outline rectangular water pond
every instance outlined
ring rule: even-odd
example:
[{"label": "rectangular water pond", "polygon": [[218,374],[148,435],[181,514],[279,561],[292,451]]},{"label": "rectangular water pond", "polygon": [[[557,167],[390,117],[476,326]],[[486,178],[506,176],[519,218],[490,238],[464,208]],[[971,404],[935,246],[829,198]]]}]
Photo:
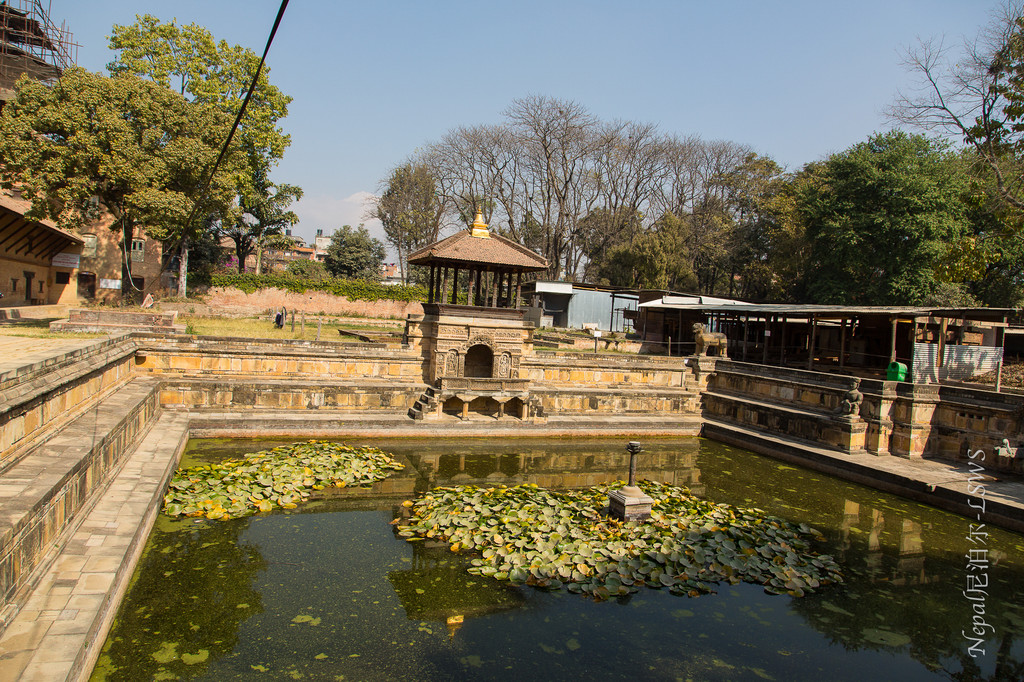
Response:
[{"label": "rectangular water pond", "polygon": [[[685,487],[711,501],[752,508],[819,529],[825,537],[814,549],[837,558],[846,580],[798,597],[766,594],[760,585],[719,583],[715,593],[692,598],[650,588],[602,602],[564,590],[548,591],[466,573],[473,556],[452,553],[446,544],[410,543],[396,536],[392,522],[405,510],[401,503],[439,485],[497,486],[530,483],[556,489],[584,487],[624,478],[629,464],[623,440],[349,440],[393,452],[407,468],[367,490],[342,490],[296,507],[233,520],[159,519],[93,674],[93,680],[554,680],[558,679],[729,680],[1024,680],[1024,538],[946,512],[725,445],[701,439],[645,441],[638,469],[640,477]],[[192,441],[184,464],[238,457],[282,443],[264,441]]]}]

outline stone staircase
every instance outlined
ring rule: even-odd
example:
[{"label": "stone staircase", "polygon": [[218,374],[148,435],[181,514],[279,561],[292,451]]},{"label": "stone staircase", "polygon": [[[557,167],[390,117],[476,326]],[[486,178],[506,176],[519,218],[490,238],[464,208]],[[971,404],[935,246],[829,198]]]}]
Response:
[{"label": "stone staircase", "polygon": [[432,386],[428,386],[414,404],[408,411],[408,416],[415,420],[422,420],[428,415],[436,414],[438,402],[436,389]]},{"label": "stone staircase", "polygon": [[159,412],[159,379],[151,376],[133,376],[130,369],[135,348],[133,341],[124,338],[103,341],[0,375],[3,397],[0,401],[0,511],[0,631],[4,630],[21,609],[28,594],[102,494],[127,457],[152,426]]}]

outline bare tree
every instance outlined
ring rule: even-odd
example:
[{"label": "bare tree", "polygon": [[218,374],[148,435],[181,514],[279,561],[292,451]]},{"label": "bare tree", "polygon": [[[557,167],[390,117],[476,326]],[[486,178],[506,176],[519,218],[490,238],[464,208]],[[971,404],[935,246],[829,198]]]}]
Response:
[{"label": "bare tree", "polygon": [[549,276],[558,279],[564,275],[574,275],[577,262],[575,245],[571,244],[570,238],[587,202],[584,194],[589,168],[597,142],[596,127],[598,122],[581,104],[540,96],[530,96],[515,100],[506,112],[516,139],[524,150],[523,167],[529,180],[528,208],[543,227],[544,238],[543,251],[549,262]]},{"label": "bare tree", "polygon": [[975,150],[979,158],[992,173],[999,196],[1008,205],[1019,210],[1024,208],[1024,169],[1020,161],[1024,146],[1024,88],[1024,9],[1019,2],[1009,2],[993,19],[989,26],[974,40],[965,42],[958,56],[951,55],[951,50],[940,40],[921,40],[917,47],[908,51],[905,64],[919,77],[912,91],[899,93],[888,114],[896,121],[961,140]]}]

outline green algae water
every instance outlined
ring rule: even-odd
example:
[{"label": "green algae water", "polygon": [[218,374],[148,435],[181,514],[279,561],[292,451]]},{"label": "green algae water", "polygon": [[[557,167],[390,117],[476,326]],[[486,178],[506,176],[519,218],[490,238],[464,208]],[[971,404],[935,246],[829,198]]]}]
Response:
[{"label": "green algae water", "polygon": [[[1024,680],[1024,538],[943,511],[714,442],[696,439],[647,441],[638,466],[640,477],[686,487],[712,501],[751,507],[820,529],[827,539],[817,550],[836,556],[847,579],[801,598],[768,595],[755,584],[718,585],[717,593],[690,599],[651,589],[600,603],[564,591],[548,592],[472,575],[465,570],[472,557],[396,538],[392,529],[402,501],[438,485],[513,485],[526,482],[552,488],[585,487],[624,477],[629,462],[623,441],[403,440],[348,441],[353,445],[373,445],[396,454],[407,468],[367,490],[345,490],[289,510],[225,521],[159,518],[91,679],[96,680],[302,680],[599,679],[692,680],[916,679]],[[185,458],[192,463],[235,457],[279,444],[266,441],[193,441]]]}]

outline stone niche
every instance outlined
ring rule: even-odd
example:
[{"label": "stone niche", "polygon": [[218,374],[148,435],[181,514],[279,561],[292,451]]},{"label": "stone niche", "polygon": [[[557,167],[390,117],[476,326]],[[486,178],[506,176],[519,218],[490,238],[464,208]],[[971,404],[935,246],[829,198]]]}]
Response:
[{"label": "stone niche", "polygon": [[412,349],[419,350],[424,359],[425,381],[437,387],[446,379],[519,380],[521,359],[533,351],[533,324],[524,320],[522,310],[490,308],[456,305],[424,304],[424,316],[410,315],[406,322],[406,341]]}]

